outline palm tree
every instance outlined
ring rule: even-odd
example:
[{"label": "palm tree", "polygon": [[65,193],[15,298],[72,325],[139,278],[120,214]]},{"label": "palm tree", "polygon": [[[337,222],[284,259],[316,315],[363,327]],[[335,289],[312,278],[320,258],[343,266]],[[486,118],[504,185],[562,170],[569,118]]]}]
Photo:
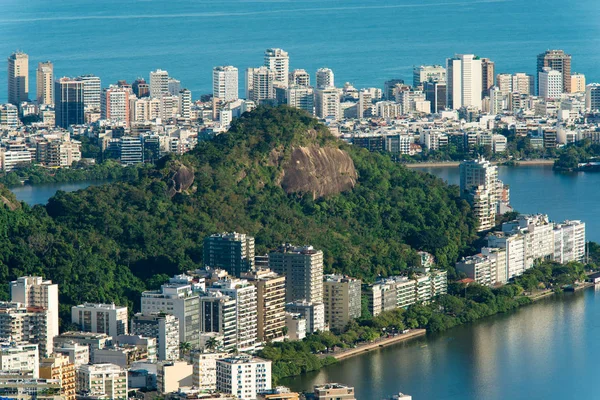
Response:
[{"label": "palm tree", "polygon": [[206,348],[210,350],[215,350],[220,344],[220,342],[214,337],[210,337],[207,341],[205,345]]},{"label": "palm tree", "polygon": [[192,349],[191,343],[187,342],[180,342],[179,348],[180,352],[180,359],[184,359],[186,355],[188,355]]}]

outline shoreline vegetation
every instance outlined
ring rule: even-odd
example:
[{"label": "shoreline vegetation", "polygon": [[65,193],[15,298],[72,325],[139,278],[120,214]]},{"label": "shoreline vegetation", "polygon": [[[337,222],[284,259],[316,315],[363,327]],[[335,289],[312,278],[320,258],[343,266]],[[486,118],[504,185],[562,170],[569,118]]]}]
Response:
[{"label": "shoreline vegetation", "polygon": [[[492,161],[491,163],[494,165],[519,166],[546,166],[555,164],[555,159],[533,159],[531,160],[526,160],[514,161],[510,160],[506,161]],[[422,161],[424,162],[405,163],[401,164],[408,168],[433,168],[456,167],[460,166],[460,162],[456,161],[446,161],[448,162],[440,161],[436,162]]]}]

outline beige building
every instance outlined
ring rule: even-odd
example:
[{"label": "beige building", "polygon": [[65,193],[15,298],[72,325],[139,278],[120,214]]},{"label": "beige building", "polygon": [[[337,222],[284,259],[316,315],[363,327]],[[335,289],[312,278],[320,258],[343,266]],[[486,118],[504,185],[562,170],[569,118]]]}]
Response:
[{"label": "beige building", "polygon": [[258,395],[257,400],[299,400],[299,394],[295,392],[291,392],[289,388],[281,386],[268,390]]},{"label": "beige building", "polygon": [[571,93],[585,93],[586,89],[586,78],[584,74],[579,73],[575,73],[571,75]]},{"label": "beige building", "polygon": [[61,390],[61,395],[67,400],[75,400],[76,384],[76,379],[75,366],[66,355],[55,354],[47,358],[41,360],[39,372],[40,378],[47,379],[57,380],[60,382]]},{"label": "beige building", "polygon": [[172,362],[162,362],[157,365],[157,389],[159,393],[168,393],[177,391],[180,387],[187,386],[192,386],[193,382],[193,365],[183,361],[174,361]]},{"label": "beige building", "polygon": [[53,64],[49,61],[38,63],[38,67],[36,73],[36,77],[37,99],[38,105],[54,105],[54,91]]},{"label": "beige building", "polygon": [[286,276],[286,302],[304,301],[320,304],[323,300],[323,252],[320,250],[316,250],[311,246],[296,247],[289,244],[281,245],[277,250],[269,253],[269,268],[276,273]]},{"label": "beige building", "polygon": [[324,303],[325,321],[332,330],[339,332],[343,330],[350,321],[361,317],[361,281],[357,279],[338,275],[326,275],[324,278]]},{"label": "beige building", "polygon": [[28,60],[28,55],[21,52],[14,52],[8,59],[8,102],[17,106],[22,102],[28,100],[29,94],[29,83]]},{"label": "beige building", "polygon": [[40,307],[25,307],[22,303],[8,302],[0,302],[0,338],[10,338],[15,342],[24,342],[39,345],[39,351],[40,355],[45,356],[52,352],[53,334],[48,328],[48,310]]},{"label": "beige building", "polygon": [[192,354],[193,372],[192,381],[194,387],[203,390],[216,390],[216,363],[218,359],[226,358],[228,353],[203,353],[198,351],[193,353]]},{"label": "beige building", "polygon": [[283,339],[285,322],[285,292],[286,278],[268,269],[267,268],[243,274],[242,278],[246,279],[257,288],[257,336],[259,341],[274,341]]},{"label": "beige building", "polygon": [[0,370],[4,373],[24,374],[25,375],[35,379],[39,378],[39,353],[37,344],[26,344],[2,343],[0,346]]},{"label": "beige building", "polygon": [[354,394],[354,388],[346,385],[334,383],[327,384],[315,386],[314,392],[316,400],[356,400]]},{"label": "beige building", "polygon": [[78,368],[76,373],[77,377],[76,386],[77,393],[84,393],[89,396],[96,396],[100,398],[115,399],[127,399],[128,389],[127,371],[113,364],[95,364],[91,365],[84,365]]}]

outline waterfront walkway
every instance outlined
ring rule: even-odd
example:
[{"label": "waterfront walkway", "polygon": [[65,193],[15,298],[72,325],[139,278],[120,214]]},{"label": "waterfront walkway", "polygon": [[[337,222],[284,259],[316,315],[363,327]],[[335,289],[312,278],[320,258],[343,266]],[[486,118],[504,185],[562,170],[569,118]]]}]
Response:
[{"label": "waterfront walkway", "polygon": [[338,361],[371,351],[380,348],[386,347],[390,345],[409,340],[426,334],[426,329],[412,329],[405,333],[393,336],[380,338],[372,342],[361,344],[354,348],[340,349],[330,353],[323,354],[319,357],[325,358],[330,356],[336,358]]}]

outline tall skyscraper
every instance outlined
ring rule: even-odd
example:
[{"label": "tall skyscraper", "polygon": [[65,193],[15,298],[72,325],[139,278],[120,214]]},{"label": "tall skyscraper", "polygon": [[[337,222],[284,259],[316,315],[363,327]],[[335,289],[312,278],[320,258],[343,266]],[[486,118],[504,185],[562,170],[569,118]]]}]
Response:
[{"label": "tall skyscraper", "polygon": [[328,68],[321,68],[316,71],[316,87],[319,89],[323,89],[335,86],[334,74],[332,70]]},{"label": "tall skyscraper", "polygon": [[150,72],[150,96],[154,98],[161,98],[161,97],[169,94],[169,77],[168,72],[160,69],[156,69],[158,70]]},{"label": "tall skyscraper", "polygon": [[84,123],[84,82],[80,80],[74,80],[70,78],[63,77],[55,81],[55,111],[56,125],[65,129],[72,125],[79,125]]},{"label": "tall skyscraper", "polygon": [[229,233],[214,234],[204,239],[203,246],[203,260],[205,266],[224,269],[231,275],[239,277],[241,273],[253,269],[254,263],[254,238],[245,234],[233,232]]},{"label": "tall skyscraper", "polygon": [[48,329],[52,334],[53,337],[59,335],[59,317],[58,284],[53,284],[51,280],[45,280],[41,277],[31,276],[24,276],[10,283],[11,301],[20,303],[27,307],[40,307],[48,310]]},{"label": "tall skyscraper", "polygon": [[38,67],[36,73],[36,84],[37,94],[36,98],[39,105],[54,105],[54,91],[53,64],[49,61],[38,63]]},{"label": "tall skyscraper", "polygon": [[495,63],[487,58],[481,58],[482,74],[482,98],[490,96],[490,89],[494,86],[495,70]]},{"label": "tall skyscraper", "polygon": [[17,51],[8,58],[8,102],[17,106],[22,102],[28,100],[29,94],[29,83],[28,60],[28,55],[22,52]]},{"label": "tall skyscraper", "polygon": [[102,91],[101,82],[100,78],[94,75],[89,74],[77,77],[76,80],[83,82],[83,101],[85,110],[100,110],[101,106],[101,99]]},{"label": "tall skyscraper", "polygon": [[265,51],[264,60],[264,66],[275,72],[274,73],[274,84],[287,88],[288,84],[289,66],[289,57],[287,52],[281,49],[277,48],[272,48]]},{"label": "tall skyscraper", "polygon": [[246,92],[247,99],[253,101],[258,105],[262,101],[271,99],[275,99],[275,90],[274,88],[275,72],[265,66],[257,68],[248,68],[246,72]]},{"label": "tall skyscraper", "polygon": [[317,117],[324,119],[332,119],[337,121],[341,119],[340,100],[340,95],[337,88],[331,86],[321,89],[315,90],[315,113]]},{"label": "tall skyscraper", "polygon": [[562,73],[563,92],[569,93],[571,90],[571,55],[565,54],[564,50],[547,50],[546,52],[542,53],[537,56],[538,89],[539,94],[539,73],[543,72],[543,68],[547,67]]},{"label": "tall skyscraper", "polygon": [[478,109],[482,109],[482,70],[481,59],[471,54],[460,54],[452,58],[447,60],[447,104],[448,108],[456,110],[462,107],[474,107]]},{"label": "tall skyscraper", "polygon": [[286,276],[286,301],[289,302],[301,301],[305,300],[314,304],[323,302],[323,252],[320,250],[316,250],[311,246],[297,247],[287,244],[281,246],[276,250],[269,253],[269,268],[276,273]]},{"label": "tall skyscraper", "polygon": [[213,68],[213,97],[218,98],[226,102],[237,100],[239,97],[239,87],[238,78],[239,80],[238,68],[231,66],[218,66]]},{"label": "tall skyscraper", "polygon": [[548,67],[544,67],[542,71],[538,73],[538,83],[539,97],[546,99],[556,99],[560,98],[563,92],[563,75],[560,71],[554,70]]},{"label": "tall skyscraper", "polygon": [[132,92],[127,88],[122,88],[115,85],[110,85],[110,87],[103,90],[101,100],[101,118],[108,121],[113,124],[129,127],[130,125],[130,103],[129,98]]}]

